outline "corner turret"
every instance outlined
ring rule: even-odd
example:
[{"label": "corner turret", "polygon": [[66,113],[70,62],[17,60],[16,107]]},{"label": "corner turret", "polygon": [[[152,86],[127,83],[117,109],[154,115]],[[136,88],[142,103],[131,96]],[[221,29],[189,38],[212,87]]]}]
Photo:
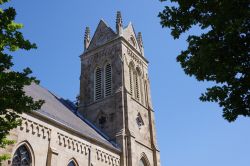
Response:
[{"label": "corner turret", "polygon": [[141,51],[142,56],[144,56],[144,49],[143,45],[142,36],[141,32],[138,32],[137,38],[137,42]]}]

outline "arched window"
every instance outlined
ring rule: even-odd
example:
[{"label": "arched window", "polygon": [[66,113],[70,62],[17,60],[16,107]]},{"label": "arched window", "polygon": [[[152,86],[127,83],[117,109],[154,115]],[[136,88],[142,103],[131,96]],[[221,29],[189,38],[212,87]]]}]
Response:
[{"label": "arched window", "polygon": [[95,71],[95,79],[94,83],[95,85],[94,89],[95,88],[94,90],[95,94],[94,93],[95,99],[96,100],[98,100],[102,98],[102,73],[101,68],[97,67]]},{"label": "arched window", "polygon": [[142,78],[142,74],[141,70],[137,67],[135,71],[134,82],[135,86],[134,84],[135,88],[135,98],[140,102],[143,104],[144,102],[143,95],[144,95],[143,91]]},{"label": "arched window", "polygon": [[32,166],[32,160],[30,152],[26,146],[25,145],[21,145],[15,152],[12,160],[12,166]]},{"label": "arched window", "polygon": [[150,166],[150,163],[146,155],[144,154],[146,153],[143,153],[141,159],[139,160],[139,164],[137,165],[142,166]]},{"label": "arched window", "polygon": [[73,160],[71,160],[68,164],[67,166],[78,166],[78,164]]},{"label": "arched window", "polygon": [[145,162],[142,160],[139,161],[139,166],[146,166]]},{"label": "arched window", "polygon": [[105,96],[107,96],[111,95],[112,91],[112,69],[110,64],[107,64],[105,67],[105,87],[104,85],[105,89]]}]

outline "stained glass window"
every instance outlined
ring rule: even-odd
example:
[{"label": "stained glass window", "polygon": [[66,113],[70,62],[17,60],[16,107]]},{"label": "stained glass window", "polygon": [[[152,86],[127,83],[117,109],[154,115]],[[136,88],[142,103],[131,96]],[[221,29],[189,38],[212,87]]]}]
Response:
[{"label": "stained glass window", "polygon": [[13,157],[12,164],[12,166],[31,166],[32,164],[32,159],[29,151],[25,145],[23,145],[19,147],[16,151]]},{"label": "stained glass window", "polygon": [[142,160],[139,161],[139,166],[146,166]]},{"label": "stained glass window", "polygon": [[76,166],[75,162],[73,160],[67,165],[70,166]]}]

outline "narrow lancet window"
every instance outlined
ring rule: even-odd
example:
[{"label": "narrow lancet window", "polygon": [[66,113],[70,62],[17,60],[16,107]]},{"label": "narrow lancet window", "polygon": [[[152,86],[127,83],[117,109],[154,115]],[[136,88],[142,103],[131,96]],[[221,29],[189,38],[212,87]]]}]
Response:
[{"label": "narrow lancet window", "polygon": [[98,100],[102,98],[102,73],[101,68],[97,67],[95,73],[95,93],[94,97],[95,95],[95,100]]},{"label": "narrow lancet window", "polygon": [[112,91],[112,68],[110,64],[107,64],[105,68],[105,96],[107,96],[111,95]]},{"label": "narrow lancet window", "polygon": [[141,100],[141,104],[144,105],[144,94],[143,91],[144,93],[143,88],[143,81],[141,75],[140,78],[140,90]]},{"label": "narrow lancet window", "polygon": [[133,75],[132,77],[133,69],[131,65],[129,67],[129,73],[130,87],[130,92],[133,97]]},{"label": "narrow lancet window", "polygon": [[139,73],[135,72],[135,96],[138,101],[140,99],[139,90],[139,79],[138,81],[139,77],[138,79],[138,74]]}]

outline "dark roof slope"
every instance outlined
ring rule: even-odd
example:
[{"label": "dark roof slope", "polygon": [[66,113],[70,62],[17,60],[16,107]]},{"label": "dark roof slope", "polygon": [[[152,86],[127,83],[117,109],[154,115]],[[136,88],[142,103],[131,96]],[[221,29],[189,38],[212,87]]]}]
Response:
[{"label": "dark roof slope", "polygon": [[83,118],[83,117],[78,114],[75,114],[74,111],[70,110],[69,107],[66,107],[65,104],[62,99],[51,93],[51,92],[44,88],[34,83],[29,86],[25,87],[24,90],[28,96],[30,96],[35,100],[43,99],[45,102],[43,105],[40,110],[36,111],[37,113],[63,125],[73,130],[78,132],[87,137],[89,137],[110,147],[119,150],[117,146],[113,143],[108,141],[108,140],[104,133],[102,133],[89,122]]}]

